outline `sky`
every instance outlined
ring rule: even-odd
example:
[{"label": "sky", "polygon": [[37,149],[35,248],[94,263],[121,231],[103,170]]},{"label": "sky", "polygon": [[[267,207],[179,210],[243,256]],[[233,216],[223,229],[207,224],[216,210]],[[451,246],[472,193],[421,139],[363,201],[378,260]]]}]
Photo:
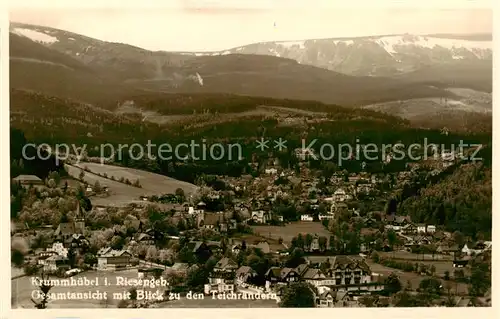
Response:
[{"label": "sky", "polygon": [[70,31],[102,40],[125,43],[151,50],[182,51],[217,51],[257,42],[278,41],[409,33],[413,34],[452,33],[459,34],[492,32],[492,10],[480,8],[438,9],[426,6],[422,7],[383,7],[309,6],[275,5],[278,2],[254,0],[253,6],[235,6],[236,0],[231,7],[206,1],[202,4],[184,0],[180,5],[172,5],[159,7],[147,6],[140,8],[123,7],[119,9],[107,7],[77,9],[65,7],[49,8],[40,6],[28,9],[10,8],[10,21],[42,25]]}]

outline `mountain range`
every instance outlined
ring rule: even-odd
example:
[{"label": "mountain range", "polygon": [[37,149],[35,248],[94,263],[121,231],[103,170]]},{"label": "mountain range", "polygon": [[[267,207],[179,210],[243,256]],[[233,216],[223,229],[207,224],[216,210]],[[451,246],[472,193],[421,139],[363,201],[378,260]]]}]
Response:
[{"label": "mountain range", "polygon": [[371,37],[256,43],[219,52],[182,52],[150,51],[127,44],[107,42],[55,28],[16,23],[10,23],[10,87],[79,101],[110,109],[131,96],[158,93],[209,94],[218,93],[286,99],[309,100],[351,107],[362,107],[376,105],[378,110],[387,111],[379,103],[429,98],[460,100],[465,97],[450,88],[465,88],[488,93],[492,91],[492,41],[489,35],[460,36],[454,35],[392,35]]}]

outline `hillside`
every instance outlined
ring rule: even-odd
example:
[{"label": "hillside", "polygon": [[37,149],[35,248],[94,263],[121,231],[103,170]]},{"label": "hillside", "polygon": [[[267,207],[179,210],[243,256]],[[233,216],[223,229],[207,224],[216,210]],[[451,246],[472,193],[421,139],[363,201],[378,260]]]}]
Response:
[{"label": "hillside", "polygon": [[108,106],[125,91],[150,91],[174,93],[225,93],[252,96],[261,96],[282,99],[316,100],[330,104],[359,105],[410,98],[452,96],[449,92],[423,84],[386,78],[360,77],[347,75],[312,66],[303,65],[292,59],[259,55],[238,54],[210,56],[190,56],[177,53],[153,52],[123,44],[105,42],[64,31],[45,27],[11,24],[11,79],[12,87],[36,91],[65,98],[69,97],[91,103],[104,103]]},{"label": "hillside", "polygon": [[449,231],[459,231],[466,235],[478,238],[490,238],[492,223],[492,178],[491,161],[485,157],[491,157],[491,148],[488,152],[484,152],[485,162],[490,164],[483,164],[482,162],[462,164],[450,173],[443,173],[443,177],[438,181],[427,186],[405,199],[399,204],[398,213],[402,215],[409,214],[414,222],[434,223],[438,225],[446,225]]},{"label": "hillside", "polygon": [[491,94],[470,89],[464,89],[452,88],[454,89],[446,89],[456,96],[452,98],[430,98],[412,99],[393,102],[379,103],[365,106],[364,109],[368,109],[382,112],[407,119],[417,126],[441,129],[445,128],[452,131],[479,132],[492,132],[492,98]]},{"label": "hillside", "polygon": [[60,52],[53,50],[22,36],[11,33],[9,41],[10,47],[10,87],[38,92],[63,98],[69,98],[90,103],[98,103],[102,106],[111,102],[123,95],[124,91],[134,91],[131,87],[119,82],[107,79],[99,72],[86,65],[80,61]]},{"label": "hillside", "polygon": [[12,127],[23,130],[29,139],[40,143],[62,142],[83,144],[88,143],[94,144],[103,143],[107,141],[122,142],[132,139],[139,141],[146,141],[146,136],[153,138],[161,135],[163,129],[154,124],[148,122],[142,123],[141,118],[133,115],[119,115],[107,110],[76,102],[72,100],[53,97],[39,93],[15,89],[10,90],[10,122]]}]

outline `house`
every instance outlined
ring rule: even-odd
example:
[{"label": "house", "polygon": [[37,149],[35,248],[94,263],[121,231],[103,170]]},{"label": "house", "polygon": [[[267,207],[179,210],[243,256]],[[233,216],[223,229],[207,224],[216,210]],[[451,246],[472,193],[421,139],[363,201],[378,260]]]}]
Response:
[{"label": "house", "polygon": [[146,233],[141,233],[137,235],[135,241],[144,245],[154,245],[155,243],[154,237]]},{"label": "house", "polygon": [[46,259],[43,267],[44,271],[50,273],[55,272],[61,269],[62,270],[69,270],[70,268],[69,261],[67,257],[65,257],[57,255],[52,255],[54,256],[51,256]]},{"label": "house", "polygon": [[335,299],[336,292],[332,292],[331,290],[326,290],[316,298],[317,307],[323,308],[327,308],[334,307]]},{"label": "house", "polygon": [[437,253],[446,254],[454,254],[459,252],[460,250],[459,246],[457,244],[450,246],[446,245],[442,244],[444,245],[438,245],[437,249],[436,247],[436,251]]},{"label": "house", "polygon": [[306,273],[309,268],[309,264],[307,263],[303,263],[296,267],[295,270],[299,276],[299,277],[303,278],[301,277]]},{"label": "house", "polygon": [[265,173],[271,175],[276,175],[278,171],[276,168],[267,168],[269,169],[265,169]]},{"label": "house", "polygon": [[204,219],[200,224],[200,226],[204,228],[209,229],[215,230],[219,232],[227,232],[228,228],[228,223],[225,218],[224,214],[214,213],[205,213],[204,215]]},{"label": "house", "polygon": [[453,299],[455,305],[453,306],[458,307],[468,307],[473,306],[472,300],[469,298],[461,296],[454,296]]},{"label": "house", "polygon": [[301,214],[301,221],[305,221],[312,222],[314,219],[311,215],[307,214],[303,214],[302,216]]},{"label": "house", "polygon": [[485,248],[480,244],[479,243],[479,248],[477,244],[470,243],[466,243],[461,250],[461,252],[468,256],[480,254],[480,253],[484,250],[480,248]]},{"label": "house", "polygon": [[322,285],[322,284],[326,278],[325,274],[319,269],[313,268],[308,268],[305,272],[301,277],[302,280],[316,287]]},{"label": "house", "polygon": [[262,210],[258,211],[253,211],[251,215],[252,220],[256,223],[263,224],[267,223],[270,219],[271,221],[271,217],[269,213]]},{"label": "house", "polygon": [[249,245],[249,247],[260,249],[264,254],[266,254],[270,253],[270,246],[268,242],[266,241],[261,241],[254,245]]},{"label": "house", "polygon": [[83,208],[81,208],[79,203],[78,203],[76,212],[73,221],[61,222],[58,227],[55,231],[53,235],[55,239],[69,244],[72,240],[72,236],[75,234],[83,234],[85,230],[85,213]]},{"label": "house", "polygon": [[424,224],[418,224],[416,225],[417,229],[417,233],[426,233],[426,225]]},{"label": "house", "polygon": [[395,216],[393,221],[393,225],[395,225],[403,227],[411,223],[411,217],[409,216]]},{"label": "house", "polygon": [[467,266],[471,259],[471,257],[469,256],[467,256],[463,258],[455,259],[453,261],[453,267],[456,268],[462,268],[466,266]]},{"label": "house", "polygon": [[358,285],[367,284],[371,283],[371,271],[369,267],[364,260],[360,260],[349,256],[338,255],[332,258],[330,262],[332,266],[326,272],[327,276],[333,279],[334,283],[333,284],[337,286],[350,285]]},{"label": "house", "polygon": [[34,186],[39,186],[44,184],[42,180],[38,177],[34,175],[19,175],[13,179],[13,181],[25,187]]},{"label": "house", "polygon": [[331,214],[321,214],[317,216],[320,221],[325,220],[331,220],[335,219],[335,216]]},{"label": "house", "polygon": [[426,232],[427,233],[431,234],[436,232],[436,226],[434,225],[427,225]]},{"label": "house", "polygon": [[441,160],[446,161],[453,161],[455,159],[455,155],[454,151],[450,151],[444,150],[441,153]]},{"label": "house", "polygon": [[410,223],[402,227],[402,230],[404,234],[416,234],[418,231],[417,225]]},{"label": "house", "polygon": [[309,250],[310,251],[319,252],[320,250],[319,240],[319,236],[317,235],[315,235],[310,245]]},{"label": "house", "polygon": [[294,269],[286,267],[284,268],[276,267],[272,267],[266,272],[265,277],[266,282],[265,286],[267,291],[276,285],[286,285],[290,283],[296,282],[300,280],[300,276]]},{"label": "house", "polygon": [[183,274],[187,274],[188,271],[190,266],[188,265],[190,264],[177,262],[172,265],[171,269],[177,273]]},{"label": "house", "polygon": [[232,246],[231,250],[234,255],[238,255],[242,250],[242,245],[238,244]]},{"label": "house", "polygon": [[53,243],[52,247],[47,249],[47,251],[51,251],[56,253],[58,255],[63,257],[67,257],[68,255],[68,249],[64,247],[63,243],[59,242],[54,242],[56,243]]},{"label": "house", "polygon": [[316,158],[316,156],[313,148],[298,148],[296,149],[295,150],[295,154],[298,159],[304,161],[307,159],[312,158]]},{"label": "house", "polygon": [[205,294],[234,292],[235,288],[236,278],[236,272],[239,268],[237,264],[231,258],[224,257],[217,262],[209,276],[209,283],[204,285],[206,286],[204,288]]},{"label": "house", "polygon": [[45,266],[46,262],[46,260],[50,257],[59,255],[58,254],[58,253],[54,251],[52,251],[46,250],[48,251],[43,251],[39,252],[36,256],[38,266],[39,265]]},{"label": "house", "polygon": [[344,291],[336,291],[335,294],[334,299],[335,297],[335,302],[334,307],[344,308],[349,307],[359,307],[359,302],[355,299],[348,293]]},{"label": "house", "polygon": [[83,234],[76,233],[71,236],[71,237],[68,241],[69,247],[72,248],[79,250],[84,250],[90,247],[90,243]]},{"label": "house", "polygon": [[336,190],[333,195],[333,198],[335,202],[342,202],[348,199],[348,196],[345,190],[341,188],[340,188]]},{"label": "house", "polygon": [[251,280],[257,276],[257,273],[251,267],[247,266],[242,266],[236,270],[236,284],[240,285],[249,283]]},{"label": "house", "polygon": [[212,251],[206,242],[196,241],[192,241],[187,244],[188,249],[195,255],[198,260],[203,260],[205,261],[209,259],[212,255]]},{"label": "house", "polygon": [[131,263],[132,254],[126,250],[115,250],[110,247],[106,248],[103,248],[98,251],[97,256],[98,262],[96,267],[100,270],[114,270],[124,268],[130,265]]}]

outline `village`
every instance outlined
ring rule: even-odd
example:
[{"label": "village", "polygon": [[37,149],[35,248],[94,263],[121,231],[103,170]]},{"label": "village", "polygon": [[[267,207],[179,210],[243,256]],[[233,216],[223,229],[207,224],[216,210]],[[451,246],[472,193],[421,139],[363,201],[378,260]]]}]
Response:
[{"label": "village", "polygon": [[[311,169],[304,158],[298,170],[281,167],[277,159],[270,157],[258,176],[244,175],[237,177],[209,175],[201,176],[194,191],[189,193],[180,187],[169,193],[146,194],[132,198],[122,205],[103,205],[101,199],[114,192],[113,187],[101,182],[89,183],[86,177],[103,174],[92,171],[92,165],[75,166],[79,174],[64,176],[52,173],[46,181],[32,175],[19,175],[13,180],[28,195],[30,205],[11,226],[12,239],[18,262],[13,262],[13,304],[18,307],[33,307],[32,292],[40,287],[30,287],[29,277],[42,273],[53,278],[107,278],[113,283],[116,276],[133,279],[164,278],[169,283],[162,289],[162,298],[145,300],[134,286],[128,290],[128,298],[121,300],[100,300],[108,307],[197,307],[201,301],[204,307],[276,307],[290,297],[290,287],[301,283],[312,289],[314,307],[382,307],[395,306],[394,293],[404,291],[410,296],[420,296],[432,290],[428,305],[439,306],[491,305],[491,288],[479,298],[472,298],[469,289],[472,264],[490,261],[492,241],[471,239],[459,233],[446,231],[442,225],[416,222],[408,215],[397,215],[391,208],[391,196],[417,178],[437,176],[453,164],[453,157],[443,153],[442,157],[423,163],[408,164],[405,170],[391,174],[362,172],[352,173],[338,169],[327,178]],[[63,213],[55,220],[36,215],[35,209],[45,205]],[[85,301],[52,300],[48,303],[55,306],[70,302],[73,308]],[[148,185],[138,178],[137,183],[120,181],[139,191]],[[109,290],[109,294],[122,292],[123,287],[112,284],[97,288]],[[28,241],[28,247],[18,248],[14,243]],[[235,293],[239,298],[213,298],[208,296],[230,296]],[[52,292],[62,292],[69,287],[53,287]],[[183,298],[192,293],[207,297]]]}]

